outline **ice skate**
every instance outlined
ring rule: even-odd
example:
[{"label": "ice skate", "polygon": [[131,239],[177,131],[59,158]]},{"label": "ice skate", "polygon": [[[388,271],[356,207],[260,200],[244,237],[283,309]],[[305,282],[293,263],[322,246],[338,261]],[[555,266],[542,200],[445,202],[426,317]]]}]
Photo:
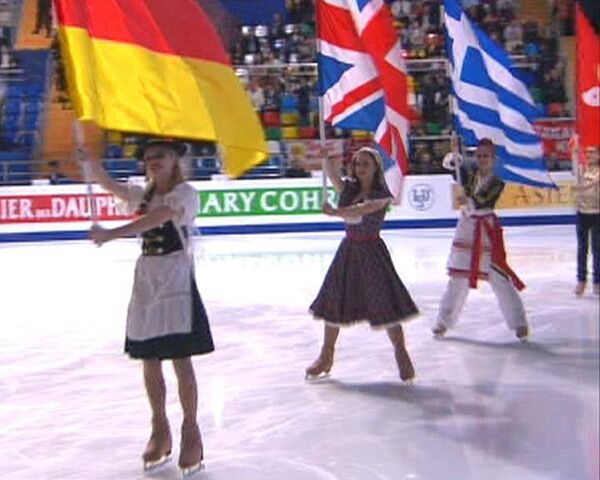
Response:
[{"label": "ice skate", "polygon": [[333,365],[334,357],[334,348],[323,346],[318,357],[305,371],[305,380],[314,380],[328,376]]},{"label": "ice skate", "polygon": [[528,341],[529,330],[527,325],[524,326],[517,327],[517,328],[515,332],[516,336],[520,341],[524,343]]},{"label": "ice skate", "polygon": [[202,469],[203,452],[203,448],[200,431],[198,425],[195,423],[187,423],[183,422],[181,429],[181,436],[180,453],[178,463],[183,478],[190,477],[200,470]]},{"label": "ice skate", "polygon": [[151,471],[159,468],[170,460],[172,447],[172,440],[168,422],[164,421],[165,422],[153,422],[152,431],[151,435],[145,450],[142,456],[143,462],[143,467],[144,471]]},{"label": "ice skate", "polygon": [[586,287],[586,283],[584,282],[577,282],[574,291],[575,296],[579,297],[583,295],[584,292]]},{"label": "ice skate", "polygon": [[444,325],[440,323],[438,323],[433,327],[432,332],[434,335],[435,339],[440,339],[444,337],[444,336],[447,331],[447,327]]},{"label": "ice skate", "polygon": [[399,347],[395,349],[395,357],[399,371],[400,377],[403,382],[407,384],[412,384],[415,377],[415,370],[409,355],[405,347]]}]

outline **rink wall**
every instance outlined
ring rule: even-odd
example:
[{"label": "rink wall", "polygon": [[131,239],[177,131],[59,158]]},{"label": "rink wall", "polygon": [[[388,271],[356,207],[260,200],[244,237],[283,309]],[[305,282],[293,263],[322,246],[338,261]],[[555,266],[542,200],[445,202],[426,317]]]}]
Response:
[{"label": "rink wall", "polygon": [[[321,180],[317,178],[304,179],[250,180],[195,182],[191,183],[199,190],[200,208],[196,224],[201,234],[240,234],[343,230],[343,222],[320,213],[321,197]],[[84,239],[89,226],[89,206],[84,185],[31,185],[0,188],[0,242]],[[450,175],[407,176],[401,205],[390,208],[384,228],[436,228],[453,227],[456,223],[457,211],[454,205],[453,182]],[[498,212],[504,225],[566,224],[574,222],[574,179],[570,173],[552,174],[560,189],[546,190],[508,184],[498,204]],[[129,219],[120,210],[112,196],[94,186],[94,199],[101,223],[106,226],[117,225]],[[334,191],[329,191],[331,201],[335,199]]]}]

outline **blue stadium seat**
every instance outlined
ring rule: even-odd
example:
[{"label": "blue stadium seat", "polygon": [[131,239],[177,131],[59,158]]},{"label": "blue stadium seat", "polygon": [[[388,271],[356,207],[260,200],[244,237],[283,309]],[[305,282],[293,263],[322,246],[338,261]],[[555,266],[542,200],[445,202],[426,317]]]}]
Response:
[{"label": "blue stadium seat", "polygon": [[35,145],[37,141],[37,131],[23,131],[18,134],[16,141],[16,145],[27,150],[31,150]]},{"label": "blue stadium seat", "polygon": [[138,169],[138,165],[136,160],[128,159],[121,158],[115,159],[109,159],[104,161],[105,168],[110,175],[115,178],[127,178],[139,174]]},{"label": "blue stadium seat", "polygon": [[36,115],[40,113],[42,108],[42,105],[40,101],[32,101],[25,103],[24,112],[27,114],[36,114]]},{"label": "blue stadium seat", "polygon": [[4,114],[17,114],[21,113],[22,109],[22,103],[20,99],[14,98],[8,98],[5,103],[4,110]]},{"label": "blue stadium seat", "polygon": [[14,98],[17,99],[21,99],[26,96],[25,94],[25,90],[23,85],[19,83],[15,84],[9,84],[6,94],[6,98],[10,99]]},{"label": "blue stadium seat", "polygon": [[106,157],[110,159],[121,158],[123,158],[124,155],[122,146],[120,145],[113,144],[109,144],[106,149]]},{"label": "blue stadium seat", "polygon": [[38,129],[39,125],[39,121],[40,117],[39,114],[35,114],[31,115],[27,115],[25,116],[22,124],[22,128],[27,131],[33,131]]}]

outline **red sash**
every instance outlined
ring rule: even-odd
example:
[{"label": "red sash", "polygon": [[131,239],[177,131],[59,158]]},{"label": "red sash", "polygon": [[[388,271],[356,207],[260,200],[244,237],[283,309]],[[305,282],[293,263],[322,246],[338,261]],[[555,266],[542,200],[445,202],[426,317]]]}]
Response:
[{"label": "red sash", "polygon": [[[487,215],[477,216],[470,217],[475,220],[475,226],[469,275],[469,284],[470,288],[477,288],[479,268],[483,245],[482,244],[482,227],[489,238],[492,249],[491,252],[491,261],[493,265],[508,275],[514,285],[519,291],[524,289],[525,285],[507,263],[506,258],[506,254],[501,224],[495,214],[491,213]],[[491,225],[484,220],[489,219],[490,217],[492,221]]]}]

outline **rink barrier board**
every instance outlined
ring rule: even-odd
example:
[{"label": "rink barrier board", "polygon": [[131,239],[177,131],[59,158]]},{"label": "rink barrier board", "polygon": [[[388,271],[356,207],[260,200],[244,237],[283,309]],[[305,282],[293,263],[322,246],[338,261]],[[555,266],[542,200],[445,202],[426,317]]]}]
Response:
[{"label": "rink barrier board", "polygon": [[[195,225],[203,235],[210,235],[341,231],[345,227],[338,219],[323,215],[320,210],[322,192],[320,177],[307,179],[191,182],[199,191],[200,209]],[[53,186],[49,185],[0,188],[0,242],[19,242],[57,240],[85,240],[90,225],[89,208],[84,185]],[[453,202],[454,188],[451,176],[446,175],[407,176],[401,206],[390,207],[383,229],[421,228],[454,228],[458,214]],[[505,226],[567,224],[574,222],[574,179],[569,173],[553,174],[556,182],[561,186],[560,190],[543,190],[509,184],[498,203],[506,207],[497,212]],[[121,211],[117,202],[98,187],[94,187],[94,198],[102,225],[110,227],[122,224],[130,218]],[[335,193],[330,189],[327,195],[331,201],[335,201]]]},{"label": "rink barrier board", "polygon": [[[340,232],[344,230],[344,223],[296,223],[292,224],[235,225],[225,226],[199,227],[199,235],[235,235],[281,233],[335,232]],[[89,237],[86,229],[85,231],[58,231],[7,233],[0,233],[0,243],[16,243],[31,242],[85,240]],[[501,225],[506,226],[566,225],[575,223],[575,215],[546,215],[542,216],[531,216],[501,217]],[[457,222],[457,218],[452,219],[412,220],[395,220],[384,222],[383,230],[454,228]]]}]

